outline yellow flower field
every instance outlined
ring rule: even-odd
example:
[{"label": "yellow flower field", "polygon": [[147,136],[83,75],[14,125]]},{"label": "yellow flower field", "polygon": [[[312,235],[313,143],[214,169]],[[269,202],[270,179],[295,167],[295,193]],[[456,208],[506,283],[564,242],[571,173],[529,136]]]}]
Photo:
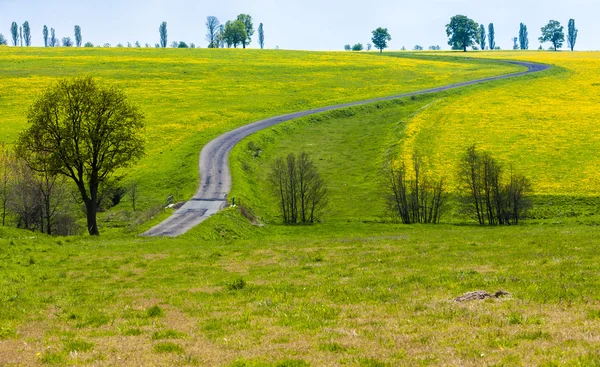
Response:
[{"label": "yellow flower field", "polygon": [[508,166],[512,164],[517,171],[524,173],[532,179],[536,193],[544,195],[597,195],[600,189],[600,53],[588,52],[510,52],[476,53],[472,52],[469,57],[532,61],[555,65],[554,69],[545,73],[473,88],[454,95],[442,97],[433,103],[408,122],[402,150],[405,160],[416,146],[427,156],[429,162],[439,174],[453,177],[460,156],[467,146],[474,143],[484,149],[491,151]]}]

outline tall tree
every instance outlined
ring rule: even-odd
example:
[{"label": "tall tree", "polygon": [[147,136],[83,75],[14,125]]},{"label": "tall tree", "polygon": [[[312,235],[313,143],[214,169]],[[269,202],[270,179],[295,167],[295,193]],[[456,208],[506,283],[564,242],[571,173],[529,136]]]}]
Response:
[{"label": "tall tree", "polygon": [[89,235],[99,235],[96,217],[100,202],[102,186],[107,184],[115,171],[126,168],[139,159],[144,154],[144,142],[140,134],[144,127],[142,114],[128,100],[123,91],[115,87],[101,85],[90,77],[63,80],[47,90],[37,99],[29,110],[28,119],[30,125],[19,137],[16,150],[18,156],[24,159],[32,169],[38,172],[45,172],[70,178],[76,185],[86,208]]},{"label": "tall tree", "polygon": [[160,38],[160,44],[162,48],[166,48],[167,47],[168,39],[167,24],[166,22],[162,22],[159,28]]},{"label": "tall tree", "polygon": [[31,46],[31,30],[28,21],[25,21],[22,27],[23,29],[23,33],[25,44],[27,47]]},{"label": "tall tree", "polygon": [[0,33],[0,46],[4,46],[7,45],[8,41],[7,40],[4,36],[4,35]]},{"label": "tall tree", "polygon": [[218,43],[218,47],[220,48],[224,48],[225,46],[225,25],[221,24],[219,27],[218,35],[217,37]]},{"label": "tall tree", "polygon": [[385,28],[380,27],[373,31],[372,32],[372,41],[375,47],[380,50],[381,54],[383,50],[384,49],[388,47],[387,42],[391,41],[391,36],[386,28]]},{"label": "tall tree", "polygon": [[494,50],[496,46],[495,41],[495,33],[494,24],[492,23],[490,23],[488,27],[488,34],[489,46],[490,50]]},{"label": "tall tree", "polygon": [[49,33],[48,29],[46,25],[44,25],[43,30],[44,47],[48,47],[48,41]]},{"label": "tall tree", "polygon": [[21,25],[19,28],[19,30],[20,46],[23,47],[23,30]]},{"label": "tall tree", "polygon": [[481,24],[479,29],[480,43],[481,50],[484,51],[486,47],[486,33],[485,26],[482,24]]},{"label": "tall tree", "polygon": [[578,33],[578,29],[576,29],[575,25],[575,21],[574,19],[570,19],[568,25],[568,40],[567,38],[569,48],[573,51],[576,43]]},{"label": "tall tree", "polygon": [[479,25],[473,20],[463,15],[457,15],[451,18],[450,23],[446,25],[446,32],[449,39],[448,44],[454,49],[462,49],[465,53],[468,47],[475,45],[479,42]]},{"label": "tall tree", "polygon": [[539,39],[540,43],[548,42],[552,43],[555,51],[562,47],[564,40],[564,27],[559,24],[561,23],[555,20],[550,20],[548,24],[541,29],[543,35]]},{"label": "tall tree", "polygon": [[518,37],[514,37],[513,40],[513,50],[518,50],[519,48],[518,42],[519,38]]},{"label": "tall tree", "polygon": [[57,47],[58,45],[58,38],[56,37],[55,30],[54,28],[51,28],[50,34],[51,32],[50,41],[50,47]]},{"label": "tall tree", "polygon": [[75,43],[77,47],[81,47],[82,45],[82,38],[81,29],[79,25],[75,25],[74,30],[75,39]]},{"label": "tall tree", "polygon": [[529,44],[527,27],[524,23],[520,23],[519,39],[520,49],[523,50],[528,50],[529,48]]},{"label": "tall tree", "polygon": [[242,14],[238,15],[237,20],[243,23],[246,34],[246,38],[242,40],[242,44],[244,49],[251,43],[251,38],[254,33],[253,23],[252,18],[250,15],[245,14]]},{"label": "tall tree", "polygon": [[207,30],[206,39],[209,43],[207,48],[218,48],[218,43],[217,39],[220,25],[218,18],[214,16],[208,16],[206,23]]},{"label": "tall tree", "polygon": [[18,30],[19,32],[18,26],[16,22],[13,22],[11,26],[11,34],[13,46],[17,46],[18,44]]},{"label": "tall tree", "polygon": [[242,21],[238,20],[233,21],[228,21],[225,26],[224,35],[224,39],[226,44],[228,48],[233,45],[236,49],[239,44],[243,44],[244,41],[247,40],[247,35],[245,25]]},{"label": "tall tree", "polygon": [[264,49],[264,34],[263,23],[260,23],[258,30],[258,39],[259,45],[261,49]]}]

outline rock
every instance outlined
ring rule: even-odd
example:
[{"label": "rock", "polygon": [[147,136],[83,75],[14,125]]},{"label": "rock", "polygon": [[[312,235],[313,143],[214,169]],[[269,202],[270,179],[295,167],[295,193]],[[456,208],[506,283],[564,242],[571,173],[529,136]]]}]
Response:
[{"label": "rock", "polygon": [[452,300],[455,302],[465,302],[477,300],[482,300],[490,298],[499,298],[505,296],[510,296],[510,293],[500,290],[493,294],[491,294],[485,291],[478,290],[478,291],[467,292],[467,293]]}]

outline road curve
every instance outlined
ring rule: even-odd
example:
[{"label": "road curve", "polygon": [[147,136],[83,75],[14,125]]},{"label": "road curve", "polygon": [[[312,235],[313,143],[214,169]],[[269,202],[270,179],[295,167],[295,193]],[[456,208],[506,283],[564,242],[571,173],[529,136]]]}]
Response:
[{"label": "road curve", "polygon": [[509,63],[527,67],[527,71],[475,80],[419,91],[361,101],[330,106],[274,117],[249,124],[226,133],[209,142],[201,151],[199,167],[201,182],[200,187],[192,199],[187,202],[167,219],[143,234],[145,236],[157,236],[176,237],[185,233],[222,209],[227,205],[227,196],[231,188],[231,178],[228,161],[230,151],[239,142],[246,137],[256,132],[283,122],[318,113],[376,102],[444,91],[491,81],[512,78],[549,69],[551,65],[513,61],[505,61]]}]

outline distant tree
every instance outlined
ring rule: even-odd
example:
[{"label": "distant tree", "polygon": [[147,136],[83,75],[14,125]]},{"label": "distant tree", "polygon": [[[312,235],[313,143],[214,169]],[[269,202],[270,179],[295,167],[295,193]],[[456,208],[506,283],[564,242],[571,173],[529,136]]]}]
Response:
[{"label": "distant tree", "polygon": [[132,106],[123,92],[115,87],[103,86],[90,77],[63,80],[47,90],[37,99],[29,110],[28,119],[30,125],[19,137],[16,148],[17,155],[26,161],[29,166],[37,172],[66,176],[74,182],[85,205],[87,214],[87,228],[90,235],[99,235],[96,217],[102,197],[102,188],[110,182],[111,177],[116,171],[126,168],[144,154],[144,142],[140,134],[144,128],[143,117],[136,107]]},{"label": "distant tree", "polygon": [[372,48],[372,44],[371,43],[367,43],[367,51],[370,51]]},{"label": "distant tree", "polygon": [[14,176],[14,155],[11,150],[6,147],[4,143],[0,143],[0,204],[2,212],[2,226],[6,226],[6,218],[10,201],[12,194],[11,194],[13,186]]},{"label": "distant tree", "polygon": [[226,44],[228,48],[233,45],[236,49],[239,44],[247,41],[247,37],[246,28],[245,24],[239,20],[233,21],[228,21],[225,26],[224,35],[224,39]]},{"label": "distant tree", "polygon": [[149,48],[152,46],[148,43],[145,43],[145,48]]},{"label": "distant tree", "polygon": [[82,45],[82,38],[81,29],[79,25],[75,25],[74,30],[75,39],[75,43],[77,47],[81,47]]},{"label": "distant tree", "polygon": [[568,34],[567,39],[568,43],[568,47],[573,51],[575,46],[578,34],[578,29],[576,29],[575,25],[575,21],[574,19],[570,19],[568,25]]},{"label": "distant tree", "polygon": [[50,28],[50,47],[56,47],[60,46],[58,39],[58,37],[56,37],[56,30],[55,32],[54,28]]},{"label": "distant tree", "polygon": [[127,42],[127,48],[132,48],[132,44],[129,42]]},{"label": "distant tree", "polygon": [[8,42],[6,38],[5,38],[3,34],[0,33],[0,46],[6,46]]},{"label": "distant tree", "polygon": [[106,43],[102,46],[105,48],[111,48],[111,44],[110,43]]},{"label": "distant tree", "polygon": [[196,47],[195,43],[190,43],[189,48],[193,49],[197,48]]},{"label": "distant tree", "polygon": [[437,51],[441,50],[441,47],[438,45],[431,45],[433,46],[429,46],[428,49],[432,51]]},{"label": "distant tree", "polygon": [[541,44],[538,49],[539,50],[543,50],[543,46]]},{"label": "distant tree", "polygon": [[209,43],[207,48],[218,48],[218,42],[217,40],[220,23],[217,17],[213,16],[208,16],[206,21],[206,25],[207,29],[206,39]]},{"label": "distant tree", "polygon": [[523,50],[528,50],[529,48],[528,32],[527,27],[524,23],[520,23],[519,39],[520,49]]},{"label": "distant tree", "polygon": [[383,50],[384,49],[388,48],[387,42],[391,41],[391,36],[386,28],[385,28],[380,27],[373,31],[372,32],[372,41],[375,47],[380,50],[381,54]]},{"label": "distant tree", "polygon": [[178,43],[177,48],[189,48],[189,46],[184,42],[182,41]]},{"label": "distant tree", "polygon": [[358,43],[354,45],[353,44],[352,51],[361,51],[365,48],[364,47],[361,43]]},{"label": "distant tree", "polygon": [[167,23],[166,22],[162,22],[159,28],[160,38],[160,44],[162,48],[166,48],[168,40],[167,25]]},{"label": "distant tree", "polygon": [[518,42],[519,38],[517,37],[513,37],[513,50],[518,50],[519,48]]},{"label": "distant tree", "polygon": [[351,51],[352,47],[350,44],[346,44],[344,47],[344,50],[347,51]]},{"label": "distant tree", "polygon": [[551,42],[555,51],[562,47],[564,40],[564,34],[563,29],[565,28],[559,24],[561,23],[555,20],[550,20],[548,24],[541,29],[543,35],[539,39],[540,43]]},{"label": "distant tree", "polygon": [[406,50],[405,46],[402,46],[401,51],[406,51]]},{"label": "distant tree", "polygon": [[18,34],[19,30],[18,26],[16,22],[13,22],[11,26],[11,34],[13,46],[17,46],[18,44],[18,39],[19,35]]},{"label": "distant tree", "polygon": [[94,47],[94,44],[90,42],[86,42],[84,45],[85,48],[90,48]]},{"label": "distant tree", "polygon": [[48,29],[46,25],[44,25],[43,30],[44,47],[48,47],[48,41],[49,33]]},{"label": "distant tree", "polygon": [[482,52],[486,47],[486,33],[485,26],[482,24],[481,23],[479,30],[479,36],[480,36],[479,40]]},{"label": "distant tree", "polygon": [[175,41],[173,41],[170,46],[172,48],[178,48],[179,46],[179,42]]},{"label": "distant tree", "polygon": [[31,29],[29,24],[28,21],[25,21],[22,27],[23,29],[23,35],[25,43],[25,46],[29,47],[30,45],[31,47]]},{"label": "distant tree", "polygon": [[20,46],[23,47],[24,42],[23,37],[23,33],[22,26],[19,27],[19,32]]},{"label": "distant tree", "polygon": [[479,27],[477,23],[471,19],[463,15],[457,15],[451,18],[450,23],[446,25],[446,32],[449,39],[448,44],[452,46],[455,49],[462,49],[465,53],[469,47],[479,43]]},{"label": "distant tree", "polygon": [[491,50],[495,50],[496,48],[495,37],[495,33],[494,24],[492,23],[490,23],[488,27],[488,37],[489,49]]},{"label": "distant tree", "polygon": [[225,25],[223,24],[221,24],[219,28],[218,35],[217,34],[218,47],[220,48],[224,48],[225,46]]},{"label": "distant tree", "polygon": [[415,45],[413,48],[414,51],[422,51],[424,49],[423,46],[419,45]]},{"label": "distant tree", "polygon": [[242,14],[238,15],[237,20],[243,23],[246,34],[246,38],[243,39],[241,43],[242,43],[244,50],[251,42],[251,38],[254,33],[253,22],[252,17],[249,15],[245,14]]},{"label": "distant tree", "polygon": [[264,49],[264,32],[263,23],[260,23],[258,29],[258,39],[259,45],[261,49]]},{"label": "distant tree", "polygon": [[71,38],[69,37],[65,37],[63,38],[62,39],[62,46],[65,47],[71,47],[73,46],[73,42]]},{"label": "distant tree", "polygon": [[137,48],[141,48],[141,45],[139,41],[136,41],[135,44],[136,49]]}]

